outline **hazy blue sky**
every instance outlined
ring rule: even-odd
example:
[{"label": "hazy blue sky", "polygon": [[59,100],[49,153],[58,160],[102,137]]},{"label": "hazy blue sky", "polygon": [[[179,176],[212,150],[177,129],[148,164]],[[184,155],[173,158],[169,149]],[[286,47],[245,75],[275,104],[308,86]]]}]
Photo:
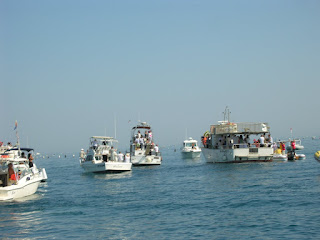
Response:
[{"label": "hazy blue sky", "polygon": [[117,136],[123,151],[129,144],[130,129],[139,117],[153,126],[155,138],[161,146],[181,143],[185,136],[186,127],[190,136],[197,138],[213,124],[222,119],[222,112],[227,104],[232,111],[231,121],[262,121],[270,123],[273,136],[290,136],[290,127],[295,135],[319,135],[320,43],[320,0],[233,1],[159,0],[98,1],[66,0],[42,1],[22,1],[0,0],[0,74],[1,88],[0,141],[15,141],[14,122],[18,120],[21,143],[25,146],[28,138],[30,146],[41,152],[74,152],[87,147],[91,135],[104,135],[106,127],[107,135],[114,136],[114,114],[117,118]]}]

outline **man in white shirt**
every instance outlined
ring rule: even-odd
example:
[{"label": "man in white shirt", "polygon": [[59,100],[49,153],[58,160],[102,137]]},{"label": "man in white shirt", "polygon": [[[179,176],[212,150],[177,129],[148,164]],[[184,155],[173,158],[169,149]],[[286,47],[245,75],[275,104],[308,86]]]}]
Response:
[{"label": "man in white shirt", "polygon": [[145,145],[144,140],[144,139],[142,136],[139,140],[139,142],[141,150],[145,149],[144,148],[144,143]]},{"label": "man in white shirt", "polygon": [[265,139],[263,135],[261,135],[260,139],[259,137],[260,143],[260,147],[264,147],[264,145]]},{"label": "man in white shirt", "polygon": [[159,152],[159,148],[157,144],[155,147],[154,145],[154,149],[157,154]]},{"label": "man in white shirt", "polygon": [[120,151],[119,150],[118,158],[118,162],[123,162],[124,158],[124,154]]},{"label": "man in white shirt", "polygon": [[128,153],[126,153],[125,158],[125,162],[128,163],[130,162],[130,154]]}]

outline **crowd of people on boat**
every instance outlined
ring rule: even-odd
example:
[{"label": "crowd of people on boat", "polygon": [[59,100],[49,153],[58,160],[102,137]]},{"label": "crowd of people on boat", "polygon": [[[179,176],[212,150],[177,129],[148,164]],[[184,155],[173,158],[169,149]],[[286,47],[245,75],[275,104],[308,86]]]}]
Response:
[{"label": "crowd of people on boat", "polygon": [[134,142],[135,150],[145,150],[145,155],[152,155],[153,151],[154,152],[156,156],[159,151],[159,146],[155,144],[152,140],[152,131],[145,131],[145,133],[144,135],[138,130],[137,134],[134,137]]},{"label": "crowd of people on boat", "polygon": [[269,133],[266,137],[266,134],[261,134],[261,135],[258,139],[254,139],[253,142],[250,142],[250,136],[245,134],[235,135],[237,134],[229,134],[216,136],[216,140],[213,144],[212,141],[211,134],[206,133],[202,138],[202,143],[204,147],[208,148],[212,147],[217,149],[220,148],[224,148],[228,149],[237,148],[258,147],[256,148],[263,147],[272,147],[274,146],[274,142],[272,137]]}]

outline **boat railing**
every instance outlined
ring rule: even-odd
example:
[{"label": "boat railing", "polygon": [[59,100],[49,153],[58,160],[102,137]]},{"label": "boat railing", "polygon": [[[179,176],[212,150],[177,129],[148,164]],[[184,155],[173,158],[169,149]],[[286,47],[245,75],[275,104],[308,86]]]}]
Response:
[{"label": "boat railing", "polygon": [[270,144],[264,144],[262,147],[260,144],[248,143],[240,143],[242,144],[237,144],[221,145],[216,145],[211,147],[207,146],[205,146],[205,148],[222,149],[233,149],[250,148],[270,148],[273,146]]}]

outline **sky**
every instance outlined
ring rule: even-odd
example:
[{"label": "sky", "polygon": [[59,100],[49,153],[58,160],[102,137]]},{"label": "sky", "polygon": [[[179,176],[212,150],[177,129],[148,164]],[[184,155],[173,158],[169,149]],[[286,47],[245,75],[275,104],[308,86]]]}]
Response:
[{"label": "sky", "polygon": [[151,124],[155,141],[162,147],[181,144],[187,132],[188,136],[197,139],[212,125],[223,119],[223,111],[227,105],[230,109],[232,122],[268,122],[273,136],[290,136],[290,127],[294,136],[320,136],[319,118],[320,58],[320,2],[316,0],[273,0],[249,1],[147,0],[88,1],[78,0],[34,0],[24,1],[0,0],[0,84],[1,88],[0,141],[17,141],[13,123],[17,120],[21,145],[35,148],[39,152],[79,152],[81,148],[88,149],[89,137],[97,135],[114,136],[116,122],[116,135],[121,150],[129,149],[129,141],[132,127],[140,120]]}]

